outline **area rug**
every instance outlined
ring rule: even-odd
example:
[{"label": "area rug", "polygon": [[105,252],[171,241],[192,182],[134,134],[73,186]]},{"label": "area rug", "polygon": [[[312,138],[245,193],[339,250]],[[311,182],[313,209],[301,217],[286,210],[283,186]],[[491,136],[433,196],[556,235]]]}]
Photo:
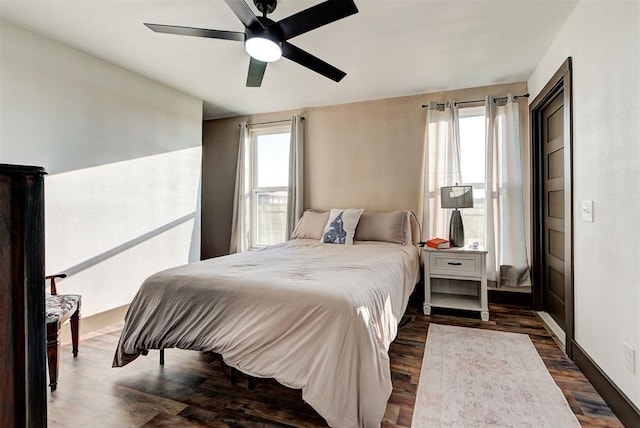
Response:
[{"label": "area rug", "polygon": [[432,324],[429,328],[412,421],[412,428],[435,427],[575,427],[580,426],[561,391],[552,378],[528,336],[523,334]]}]

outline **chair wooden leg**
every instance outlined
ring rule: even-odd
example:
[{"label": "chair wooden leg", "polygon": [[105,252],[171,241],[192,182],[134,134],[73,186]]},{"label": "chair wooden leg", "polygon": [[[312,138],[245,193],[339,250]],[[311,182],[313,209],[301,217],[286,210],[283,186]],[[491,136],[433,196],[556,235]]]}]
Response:
[{"label": "chair wooden leg", "polygon": [[159,356],[159,363],[160,365],[164,365],[165,363],[165,357],[164,348],[162,349],[160,349]]},{"label": "chair wooden leg", "polygon": [[230,369],[230,380],[231,384],[235,385],[237,382],[237,369],[236,369],[232,367]]},{"label": "chair wooden leg", "polygon": [[78,307],[75,313],[71,316],[70,321],[72,340],[72,350],[74,358],[78,356],[79,338],[79,320],[80,318],[79,313],[80,311]]},{"label": "chair wooden leg", "polygon": [[58,359],[60,345],[58,337],[59,329],[58,323],[47,324],[47,354],[49,373],[50,387],[52,392],[56,390],[59,365],[59,357]]}]

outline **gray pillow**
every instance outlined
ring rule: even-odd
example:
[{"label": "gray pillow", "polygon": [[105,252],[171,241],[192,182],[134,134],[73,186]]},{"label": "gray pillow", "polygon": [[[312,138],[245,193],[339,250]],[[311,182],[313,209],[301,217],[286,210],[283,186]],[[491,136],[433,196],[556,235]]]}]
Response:
[{"label": "gray pillow", "polygon": [[322,238],[325,226],[329,218],[329,212],[321,212],[309,210],[304,212],[292,234],[291,239],[314,239],[319,240]]},{"label": "gray pillow", "polygon": [[365,211],[361,216],[357,226],[354,239],[360,241],[379,241],[403,244],[407,244],[407,239],[406,235],[408,218],[406,211],[398,211],[385,213],[383,212],[369,212]]}]

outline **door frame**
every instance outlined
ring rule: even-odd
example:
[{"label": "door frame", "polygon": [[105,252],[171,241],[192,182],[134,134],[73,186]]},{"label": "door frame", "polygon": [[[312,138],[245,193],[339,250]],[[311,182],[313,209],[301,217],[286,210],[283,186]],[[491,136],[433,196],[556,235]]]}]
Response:
[{"label": "door frame", "polygon": [[559,92],[563,92],[564,112],[563,120],[564,128],[564,177],[565,197],[564,201],[565,237],[565,278],[564,282],[565,300],[565,352],[572,359],[572,344],[574,337],[574,291],[573,268],[573,212],[572,135],[572,62],[569,56],[529,106],[531,133],[531,177],[532,191],[531,196],[532,218],[532,282],[533,306],[535,310],[543,310],[544,292],[542,285],[544,278],[544,259],[545,255],[543,223],[544,219],[543,202],[543,150],[541,146],[543,118],[542,111],[555,97]]}]

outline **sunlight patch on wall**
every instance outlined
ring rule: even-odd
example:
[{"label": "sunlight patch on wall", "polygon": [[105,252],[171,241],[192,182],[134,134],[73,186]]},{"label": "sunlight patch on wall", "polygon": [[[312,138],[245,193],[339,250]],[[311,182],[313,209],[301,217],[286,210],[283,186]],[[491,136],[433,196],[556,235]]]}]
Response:
[{"label": "sunlight patch on wall", "polygon": [[59,292],[83,294],[83,315],[87,316],[130,302],[143,279],[157,271],[199,259],[199,192],[201,169],[201,148],[197,147],[84,169],[46,176],[45,186],[46,274],[68,271],[69,277],[60,283]]}]

